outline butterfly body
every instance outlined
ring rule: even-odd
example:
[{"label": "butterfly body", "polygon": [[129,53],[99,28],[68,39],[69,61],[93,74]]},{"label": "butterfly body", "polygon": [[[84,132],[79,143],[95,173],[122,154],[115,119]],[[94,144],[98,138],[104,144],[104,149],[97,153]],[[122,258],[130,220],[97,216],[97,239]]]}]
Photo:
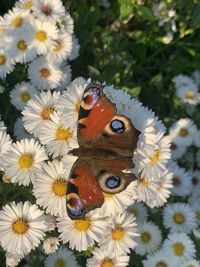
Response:
[{"label": "butterfly body", "polygon": [[99,84],[90,83],[84,91],[79,111],[77,137],[78,135],[79,148],[72,150],[70,154],[78,157],[72,168],[67,188],[67,211],[69,216],[73,219],[82,219],[88,211],[102,205],[104,201],[103,193],[113,194],[118,193],[124,190],[130,182],[136,179],[131,170],[134,168],[132,159],[133,151],[136,147],[139,133],[134,127],[129,119],[125,116],[116,113],[116,107],[106,96],[103,91],[103,86]]}]

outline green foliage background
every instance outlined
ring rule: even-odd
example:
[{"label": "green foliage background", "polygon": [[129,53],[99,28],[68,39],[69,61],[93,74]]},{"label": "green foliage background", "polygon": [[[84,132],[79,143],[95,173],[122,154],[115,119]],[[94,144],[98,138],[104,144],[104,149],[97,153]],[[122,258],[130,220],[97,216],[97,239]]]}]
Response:
[{"label": "green foliage background", "polygon": [[[174,88],[172,80],[175,75],[182,74],[190,75],[195,70],[200,68],[200,5],[198,1],[186,0],[162,0],[166,3],[175,7],[177,13],[176,18],[177,30],[174,35],[174,39],[168,44],[163,43],[162,38],[164,34],[163,29],[158,26],[158,20],[152,12],[152,4],[157,1],[145,0],[113,0],[107,10],[100,5],[100,0],[64,0],[63,2],[74,19],[75,23],[75,32],[78,38],[80,45],[80,56],[72,64],[72,70],[73,78],[79,76],[90,77],[101,82],[105,81],[109,84],[114,84],[116,88],[122,88],[128,90],[133,97],[137,97],[147,106],[153,109],[156,113],[167,125],[171,124],[173,119],[187,116],[178,104],[177,100],[174,96]],[[7,90],[0,98],[0,111],[10,133],[12,133],[12,128],[16,118],[19,114],[9,103],[9,91],[12,89],[5,80],[5,86]],[[3,185],[0,189],[2,199],[1,203],[5,204],[9,200],[16,198],[16,196],[11,189],[11,195],[9,195],[9,185]],[[9,84],[14,85],[19,81],[26,70],[22,70],[18,65],[18,70],[14,77],[12,74],[8,76]],[[15,1],[11,0],[4,1],[0,0],[0,16],[6,13],[13,5]],[[131,258],[130,266],[141,266],[141,258],[133,254]],[[193,115],[197,125],[200,126],[199,111],[197,110]],[[24,191],[19,197],[23,200],[28,192]],[[0,263],[4,257],[2,253],[0,257]],[[157,218],[157,222],[161,222],[161,218]],[[84,256],[79,261],[84,262]],[[37,261],[35,266],[39,266]]]}]

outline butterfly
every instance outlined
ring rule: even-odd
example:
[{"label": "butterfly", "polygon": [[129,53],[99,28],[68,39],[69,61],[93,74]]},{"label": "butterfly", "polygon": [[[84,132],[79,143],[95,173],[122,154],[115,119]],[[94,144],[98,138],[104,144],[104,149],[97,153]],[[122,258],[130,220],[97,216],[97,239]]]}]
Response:
[{"label": "butterfly", "polygon": [[71,151],[70,154],[77,157],[77,159],[72,167],[67,184],[67,194],[66,199],[67,213],[71,219],[80,219],[84,218],[87,212],[101,206],[104,201],[103,192],[109,194],[115,194],[125,190],[129,183],[137,178],[134,175],[130,170],[134,168],[132,158],[133,152],[137,145],[139,132],[133,125],[130,119],[123,115],[117,114],[116,105],[110,101],[103,91],[104,87],[102,84],[90,83],[84,90],[79,110],[77,130],[77,135],[79,147]]}]

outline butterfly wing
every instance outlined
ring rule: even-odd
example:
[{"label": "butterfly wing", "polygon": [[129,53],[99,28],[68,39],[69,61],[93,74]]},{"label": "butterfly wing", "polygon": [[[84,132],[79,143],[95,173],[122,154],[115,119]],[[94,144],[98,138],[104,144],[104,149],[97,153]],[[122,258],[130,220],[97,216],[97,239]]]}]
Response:
[{"label": "butterfly wing", "polygon": [[91,210],[101,206],[104,200],[102,192],[100,187],[96,179],[95,174],[86,160],[77,159],[71,170],[69,180],[67,186],[67,210],[68,214],[71,219],[78,219],[83,218],[86,213]]},{"label": "butterfly wing", "polygon": [[79,219],[84,218],[85,214],[89,211],[96,208],[101,206],[103,204],[104,200],[103,192],[110,194],[115,194],[120,192],[124,190],[130,182],[137,178],[130,171],[133,166],[131,159],[121,158],[115,158],[108,160],[105,158],[100,158],[96,157],[85,160],[78,158],[71,170],[70,176],[67,187],[67,210],[68,214],[71,219]]},{"label": "butterfly wing", "polygon": [[98,147],[113,150],[117,153],[123,156],[132,156],[133,151],[136,147],[139,133],[135,128],[132,123],[130,119],[125,116],[116,114],[116,107],[106,96],[103,91],[103,86],[99,84],[91,83],[86,88],[83,95],[80,107],[79,115],[78,128],[78,138],[80,146]]}]

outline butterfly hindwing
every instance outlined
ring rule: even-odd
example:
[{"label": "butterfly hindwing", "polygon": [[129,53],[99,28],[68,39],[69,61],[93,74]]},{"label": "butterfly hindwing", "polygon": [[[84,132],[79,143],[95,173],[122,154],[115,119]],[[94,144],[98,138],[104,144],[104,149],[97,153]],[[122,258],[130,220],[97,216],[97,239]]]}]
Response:
[{"label": "butterfly hindwing", "polygon": [[67,187],[67,211],[70,218],[75,219],[83,218],[85,214],[90,210],[101,206],[104,200],[100,187],[97,181],[94,173],[89,164],[84,160],[78,159],[72,168],[69,179]]}]

